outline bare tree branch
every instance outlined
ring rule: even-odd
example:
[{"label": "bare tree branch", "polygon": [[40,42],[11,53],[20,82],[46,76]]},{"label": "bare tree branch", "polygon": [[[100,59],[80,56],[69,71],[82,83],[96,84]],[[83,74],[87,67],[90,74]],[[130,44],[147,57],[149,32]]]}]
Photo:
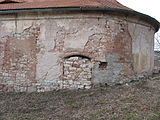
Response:
[{"label": "bare tree branch", "polygon": [[157,34],[156,32],[155,39],[155,48],[156,50],[160,50],[160,30]]}]

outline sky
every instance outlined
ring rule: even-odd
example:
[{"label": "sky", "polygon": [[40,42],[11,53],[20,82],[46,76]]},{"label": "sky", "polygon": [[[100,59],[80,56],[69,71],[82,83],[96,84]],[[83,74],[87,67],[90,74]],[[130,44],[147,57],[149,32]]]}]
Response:
[{"label": "sky", "polygon": [[160,0],[116,0],[118,1],[124,5],[133,9],[137,11],[151,16],[152,17],[153,17],[160,21]]},{"label": "sky", "polygon": [[[160,0],[116,0],[119,2],[124,5],[137,11],[148,15],[156,19],[160,22]],[[155,41],[155,50],[160,50],[160,47],[157,43],[155,39]],[[160,41],[160,29],[159,31],[156,35],[156,38]],[[158,34],[159,37],[157,37]]]}]

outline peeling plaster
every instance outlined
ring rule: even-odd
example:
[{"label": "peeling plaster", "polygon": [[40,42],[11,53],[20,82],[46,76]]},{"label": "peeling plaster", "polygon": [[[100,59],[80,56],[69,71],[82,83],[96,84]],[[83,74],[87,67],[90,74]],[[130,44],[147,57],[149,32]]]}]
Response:
[{"label": "peeling plaster", "polygon": [[[21,92],[25,91],[29,92],[38,91],[38,92],[49,91],[57,89],[67,89],[90,88],[94,84],[111,84],[122,83],[128,81],[137,75],[142,75],[147,72],[148,76],[153,70],[153,42],[154,30],[146,23],[144,21],[127,18],[124,16],[119,16],[104,14],[91,14],[85,13],[73,14],[75,13],[67,14],[58,14],[54,12],[54,14],[49,13],[44,16],[40,14],[36,15],[24,14],[26,15],[20,14],[17,16],[10,16],[14,18],[7,17],[0,20],[0,27],[0,91],[12,91]],[[85,78],[84,82],[82,79],[74,80],[64,79],[64,67],[66,60],[66,56],[85,56],[89,59],[91,66],[89,73],[91,73],[88,82]],[[76,69],[71,67],[70,67],[67,69]],[[69,84],[70,82],[74,84]]]}]

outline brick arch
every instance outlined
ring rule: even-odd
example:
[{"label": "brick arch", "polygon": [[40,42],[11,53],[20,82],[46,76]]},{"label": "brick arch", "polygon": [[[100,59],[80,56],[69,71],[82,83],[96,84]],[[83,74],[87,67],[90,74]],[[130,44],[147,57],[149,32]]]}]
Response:
[{"label": "brick arch", "polygon": [[92,75],[92,63],[90,58],[85,56],[77,55],[70,55],[72,56],[68,56],[64,58],[63,69],[63,74],[64,88],[81,88],[79,89],[86,88],[90,88],[92,83],[91,81]]},{"label": "brick arch", "polygon": [[74,56],[78,56],[90,59],[91,61],[93,58],[89,52],[75,51],[77,52],[68,52],[64,54],[61,56],[59,56],[63,59],[68,58]]},{"label": "brick arch", "polygon": [[66,56],[63,58],[66,59],[72,57],[78,57],[85,58],[91,60],[91,58],[85,55],[81,55],[73,54],[72,55]]},{"label": "brick arch", "polygon": [[13,3],[21,3],[26,1],[23,0],[0,0],[0,4],[4,4]]}]

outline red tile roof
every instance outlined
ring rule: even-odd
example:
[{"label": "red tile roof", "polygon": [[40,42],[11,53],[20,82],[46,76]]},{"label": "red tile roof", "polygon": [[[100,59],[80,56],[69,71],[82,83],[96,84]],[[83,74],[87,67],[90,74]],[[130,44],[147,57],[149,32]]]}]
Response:
[{"label": "red tile roof", "polygon": [[[0,10],[22,9],[39,8],[62,8],[79,7],[98,7],[113,8],[124,9],[131,10],[131,9],[125,6],[124,6],[115,0],[0,0],[0,3],[3,2],[3,4],[0,4]],[[4,3],[4,1],[9,1],[12,3]],[[17,2],[18,3],[13,3],[13,2]]]}]

